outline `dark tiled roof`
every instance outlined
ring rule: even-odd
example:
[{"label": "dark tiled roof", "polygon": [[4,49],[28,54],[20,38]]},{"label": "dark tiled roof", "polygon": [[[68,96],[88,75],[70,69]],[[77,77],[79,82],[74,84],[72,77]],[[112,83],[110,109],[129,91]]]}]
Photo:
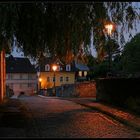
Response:
[{"label": "dark tiled roof", "polygon": [[89,71],[89,70],[88,66],[83,64],[79,64],[75,62],[75,65],[76,69],[83,71]]},{"label": "dark tiled roof", "polygon": [[[58,64],[62,66],[60,67],[64,67],[65,64],[60,60],[56,57],[51,58],[53,57],[46,57],[48,58],[43,58],[41,61],[39,67],[40,65],[40,71],[45,71],[45,65],[48,64],[50,65],[55,64],[58,62],[60,63]],[[39,69],[38,66],[37,69]]]},{"label": "dark tiled roof", "polygon": [[[51,58],[50,57],[42,59],[40,66],[40,67],[41,68],[37,67],[37,71],[43,71],[41,72],[45,71],[45,65],[47,64],[51,65],[57,63],[55,62],[59,61],[61,66],[63,69],[64,72],[65,70],[65,68],[66,64],[57,58]],[[84,64],[80,64],[74,61],[72,61],[71,64],[71,72],[80,71],[78,70],[83,71],[89,71],[89,70],[88,66]]]},{"label": "dark tiled roof", "polygon": [[6,58],[6,73],[36,73],[36,71],[34,67],[30,62],[28,58],[23,58],[13,57],[12,55]]}]

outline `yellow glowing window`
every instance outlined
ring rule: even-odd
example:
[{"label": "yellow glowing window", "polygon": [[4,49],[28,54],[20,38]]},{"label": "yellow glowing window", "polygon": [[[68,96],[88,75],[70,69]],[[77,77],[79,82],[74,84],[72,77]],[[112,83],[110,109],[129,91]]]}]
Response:
[{"label": "yellow glowing window", "polygon": [[84,76],[87,76],[87,71],[84,71]]},{"label": "yellow glowing window", "polygon": [[79,71],[79,75],[81,78],[82,74],[82,71]]}]

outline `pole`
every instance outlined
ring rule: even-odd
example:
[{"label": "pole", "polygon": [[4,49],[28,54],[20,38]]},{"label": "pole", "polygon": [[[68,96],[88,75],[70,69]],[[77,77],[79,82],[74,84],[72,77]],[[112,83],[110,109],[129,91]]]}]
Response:
[{"label": "pole", "polygon": [[54,72],[54,95],[56,95],[56,91],[55,84],[55,70]]},{"label": "pole", "polygon": [[[110,49],[111,46],[109,44],[108,49],[108,53],[109,57],[108,55],[109,59],[109,72],[111,72],[111,47]],[[109,35],[108,37],[108,41],[110,41],[111,40]]]},{"label": "pole", "polygon": [[39,86],[41,91],[41,81],[39,81]]}]

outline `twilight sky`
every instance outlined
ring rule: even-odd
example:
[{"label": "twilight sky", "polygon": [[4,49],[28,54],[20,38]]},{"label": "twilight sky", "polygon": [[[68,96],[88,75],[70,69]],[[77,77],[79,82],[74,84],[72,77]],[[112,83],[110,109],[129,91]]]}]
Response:
[{"label": "twilight sky", "polygon": [[[22,52],[20,52],[20,49],[17,53],[17,49],[14,44],[14,48],[11,54],[16,57],[24,57],[24,53]],[[92,55],[96,57],[96,51],[94,46],[92,45],[94,40],[93,39],[93,34],[91,37],[91,41],[90,48]],[[133,36],[137,34],[138,33],[140,33],[140,21],[137,22],[137,28],[136,26],[137,30],[138,31],[132,30],[132,34]],[[139,15],[140,13],[140,2],[133,2],[133,6],[139,10]],[[126,43],[127,42],[130,40],[128,33],[126,33],[125,36]]]}]

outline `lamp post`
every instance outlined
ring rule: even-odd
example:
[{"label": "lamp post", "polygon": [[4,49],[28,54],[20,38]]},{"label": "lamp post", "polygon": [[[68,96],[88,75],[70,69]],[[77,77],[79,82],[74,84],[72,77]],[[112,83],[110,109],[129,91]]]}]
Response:
[{"label": "lamp post", "polygon": [[55,82],[55,72],[57,68],[57,66],[55,65],[53,65],[52,68],[54,72],[54,95],[56,95],[56,91]]},{"label": "lamp post", "polygon": [[39,89],[40,91],[41,87],[42,78],[39,78]]},{"label": "lamp post", "polygon": [[37,74],[37,91],[39,94],[39,90],[40,88],[39,83],[40,71],[38,71]]},{"label": "lamp post", "polygon": [[[105,28],[107,30],[108,38],[108,42],[111,38],[112,32],[114,27],[112,23],[108,24],[107,25],[106,23]],[[110,46],[108,46],[108,50],[109,64],[109,72],[111,72],[111,58],[112,60],[111,55],[111,51]]]}]

